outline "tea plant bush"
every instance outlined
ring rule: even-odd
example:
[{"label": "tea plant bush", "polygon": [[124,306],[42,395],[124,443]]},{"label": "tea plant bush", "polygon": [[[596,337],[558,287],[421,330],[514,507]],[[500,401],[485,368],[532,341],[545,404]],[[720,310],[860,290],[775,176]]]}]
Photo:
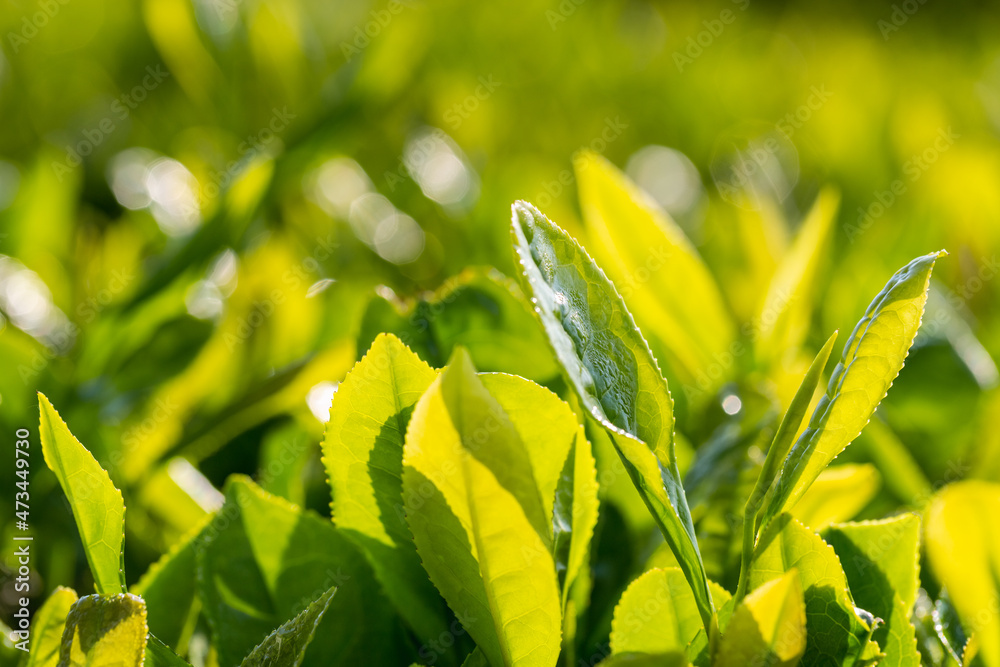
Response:
[{"label": "tea plant bush", "polygon": [[[867,425],[902,368],[923,318],[931,274],[943,251],[917,257],[890,277],[842,344],[831,371],[838,332],[808,361],[811,291],[838,203],[833,191],[821,192],[762,301],[761,326],[743,331],[730,313],[712,276],[680,229],[607,161],[586,152],[577,158],[582,208],[596,262],[575,239],[526,201],[513,204],[510,232],[521,286],[490,272],[475,272],[401,312],[386,298],[370,304],[361,330],[369,349],[339,383],[320,448],[331,495],[331,521],[237,473],[227,480],[222,508],[209,514],[130,588],[124,568],[125,501],[111,479],[43,395],[39,395],[41,451],[70,503],[96,592],[57,589],[35,616],[29,667],[76,665],[469,665],[516,666],[593,665],[1000,665],[995,545],[989,520],[1000,507],[999,487],[987,482],[957,482],[934,494],[885,427],[875,420],[877,460],[895,462],[912,509],[854,522],[889,466],[857,462],[829,467]],[[615,542],[629,537],[628,523],[655,525],[640,573],[629,573]],[[742,420],[720,421],[715,399],[731,381],[743,385]],[[475,357],[523,368],[523,375],[477,371]],[[481,317],[481,295],[490,293],[507,308]],[[686,436],[677,427],[677,384],[682,387]],[[764,379],[778,387],[776,399],[764,400]],[[717,374],[717,360],[726,353],[731,361]]]}]

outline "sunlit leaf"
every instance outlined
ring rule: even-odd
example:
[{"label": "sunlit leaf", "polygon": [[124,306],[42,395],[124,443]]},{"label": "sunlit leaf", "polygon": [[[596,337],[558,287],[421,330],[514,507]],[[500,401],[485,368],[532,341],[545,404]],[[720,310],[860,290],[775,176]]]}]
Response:
[{"label": "sunlit leaf", "polygon": [[786,514],[772,521],[761,536],[750,567],[748,590],[754,590],[795,568],[798,573],[805,600],[807,636],[806,650],[801,664],[809,666],[834,664],[846,667],[871,664],[879,656],[878,645],[870,640],[873,624],[859,614],[849,590],[847,579],[834,550],[817,535]]},{"label": "sunlit leaf", "polygon": [[739,667],[762,664],[786,667],[793,667],[798,664],[806,649],[806,611],[799,574],[795,569],[791,569],[782,576],[762,585],[750,593],[735,610],[721,639],[716,667]]},{"label": "sunlit leaf", "polygon": [[97,591],[106,596],[125,592],[125,578],[122,569],[123,549],[124,503],[121,494],[92,455],[72,434],[65,423],[45,396],[39,393],[41,443],[46,464],[56,475],[70,503],[94,580]]},{"label": "sunlit leaf", "polygon": [[84,596],[75,602],[67,615],[60,654],[59,667],[104,667],[108,665],[123,665],[127,667],[140,667],[143,662],[147,638],[146,607],[141,598],[131,594],[99,595]]},{"label": "sunlit leaf", "polygon": [[651,569],[632,582],[622,595],[621,599],[615,608],[610,641],[612,653],[646,653],[651,654],[677,652],[683,652],[702,627],[700,615],[691,589],[679,568]]},{"label": "sunlit leaf", "polygon": [[56,667],[58,663],[62,637],[68,613],[78,598],[74,590],[63,587],[58,587],[32,617],[31,638],[31,649],[28,654],[25,667]]},{"label": "sunlit leaf", "polygon": [[[418,402],[409,424],[405,446],[403,484],[407,519],[427,573],[492,665],[553,666],[560,651],[561,622],[560,601],[555,563],[551,554],[552,528],[544,523],[545,512],[526,447],[508,416],[476,375],[466,352],[458,350],[447,367]],[[553,489],[561,467],[561,461],[557,463]]]},{"label": "sunlit leaf", "polygon": [[717,355],[725,354],[735,337],[735,327],[714,279],[681,228],[642,191],[607,160],[595,153],[584,151],[574,161],[584,219],[593,241],[591,245],[596,259],[617,287],[644,331],[660,338],[670,355],[670,362],[687,382],[718,382],[719,378],[710,379],[706,369],[719,362]]},{"label": "sunlit leaf", "polygon": [[383,335],[376,338],[367,353],[341,383],[335,396],[323,445],[323,458],[333,493],[332,510],[334,521],[343,534],[355,542],[368,559],[387,594],[422,641],[434,639],[447,630],[449,621],[443,602],[424,571],[404,519],[402,486],[403,450],[406,427],[415,403],[438,374],[394,336]]},{"label": "sunlit leaf", "polygon": [[987,667],[1000,666],[1000,616],[997,612],[1000,596],[997,573],[1000,560],[1000,534],[995,528],[1000,511],[1000,485],[978,481],[964,481],[947,486],[934,496],[925,513],[926,552],[934,575],[945,588],[968,636],[974,632],[979,642],[978,654]]},{"label": "sunlit leaf", "polygon": [[857,437],[888,390],[901,368],[918,329],[926,300],[928,283],[935,262],[941,253],[932,253],[915,259],[896,273],[872,303],[845,344],[842,359],[831,375],[826,395],[821,398],[806,429],[799,438],[789,454],[765,511],[763,524],[796,503],[824,468]]},{"label": "sunlit leaf", "polygon": [[691,585],[705,626],[714,624],[714,611],[674,450],[672,398],[655,361],[617,291],[582,248],[564,232],[526,202],[514,204],[512,230],[515,250],[528,291],[551,345],[583,407],[607,430],[630,476],[656,520]]},{"label": "sunlit leaf", "polygon": [[834,524],[823,533],[824,538],[835,550],[842,564],[856,603],[883,621],[873,634],[886,656],[879,664],[885,667],[914,665],[919,661],[916,645],[916,631],[910,619],[919,586],[919,552],[920,518],[913,514],[905,514],[885,520]]}]

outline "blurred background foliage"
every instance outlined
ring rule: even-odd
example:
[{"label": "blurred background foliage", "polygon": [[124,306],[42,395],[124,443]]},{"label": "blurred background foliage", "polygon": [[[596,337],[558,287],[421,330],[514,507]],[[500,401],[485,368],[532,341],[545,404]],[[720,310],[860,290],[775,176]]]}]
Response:
[{"label": "blurred background foliage", "polygon": [[[664,2],[642,0],[321,2],[314,0],[3,0],[0,23],[0,429],[11,442],[15,429],[37,425],[36,390],[44,391],[127,496],[127,571],[134,577],[221,500],[217,490],[230,472],[252,473],[267,489],[327,514],[329,499],[317,450],[335,386],[379,331],[394,331],[427,360],[441,366],[456,343],[469,347],[479,368],[517,373],[559,389],[558,370],[516,287],[508,233],[510,203],[525,198],[584,240],[571,156],[587,147],[628,172],[683,228],[712,272],[737,323],[752,326],[779,261],[823,185],[841,202],[812,290],[805,349],[782,355],[766,373],[746,359],[718,360],[723,383],[712,383],[712,401],[690,402],[668,366],[683,435],[716,463],[737,443],[752,447],[745,430],[789,398],[807,361],[834,328],[845,336],[892,272],[916,255],[947,247],[951,256],[939,262],[924,331],[874,425],[842,459],[879,466],[884,483],[860,516],[879,516],[897,506],[920,506],[933,486],[967,476],[1000,481],[997,368],[1000,351],[1000,263],[1000,7],[990,3]],[[46,537],[33,573],[38,597],[62,582],[89,591],[89,576],[68,508],[40,458],[33,459],[33,531]],[[625,502],[605,513],[595,555],[595,599],[613,595],[657,547],[645,514]],[[695,499],[717,496],[696,465],[688,477]],[[9,581],[0,594],[0,619],[9,620],[14,595]],[[0,469],[3,489],[14,485],[11,446]],[[2,549],[9,558],[12,521],[5,509]]]}]

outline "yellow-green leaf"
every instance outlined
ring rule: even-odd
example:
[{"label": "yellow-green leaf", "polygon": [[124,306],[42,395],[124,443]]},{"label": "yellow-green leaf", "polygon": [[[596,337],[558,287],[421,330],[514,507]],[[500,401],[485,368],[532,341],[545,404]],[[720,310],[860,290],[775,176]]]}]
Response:
[{"label": "yellow-green leaf", "polygon": [[625,591],[614,611],[610,643],[612,653],[644,653],[655,654],[675,652],[684,652],[688,645],[703,626],[694,596],[681,570],[672,567],[663,569],[651,569],[633,581]]},{"label": "yellow-green leaf", "polygon": [[47,465],[55,474],[69,501],[81,538],[97,591],[105,595],[113,595],[125,592],[125,578],[122,570],[124,526],[124,502],[121,494],[90,452],[75,438],[47,398],[39,392],[40,432],[43,455]]},{"label": "yellow-green leaf", "polygon": [[787,459],[766,508],[763,524],[795,504],[827,465],[857,437],[886,393],[901,369],[920,324],[927,297],[927,290],[934,263],[941,253],[932,253],[913,260],[894,275],[871,304],[845,344],[841,360],[831,375],[826,394],[820,400],[806,429],[796,442]]},{"label": "yellow-green leaf", "polygon": [[776,667],[793,667],[798,664],[806,649],[806,613],[801,581],[797,571],[793,568],[783,575],[764,584],[751,592],[735,610],[721,641],[715,667],[743,667],[747,665],[772,665]]},{"label": "yellow-green leaf", "polygon": [[919,585],[919,553],[920,519],[916,514],[904,514],[884,520],[833,524],[823,534],[824,539],[833,547],[841,561],[856,603],[883,621],[873,634],[886,656],[880,663],[880,667],[905,667],[919,663],[917,648],[916,630],[910,620]]},{"label": "yellow-green leaf", "polygon": [[405,432],[414,405],[437,375],[436,371],[422,361],[393,335],[380,335],[340,385],[334,399],[323,445],[323,458],[332,490],[332,515],[337,527],[363,551],[387,594],[422,642],[427,642],[447,632],[449,622],[444,604],[422,567],[402,511],[402,463]]},{"label": "yellow-green leaf", "polygon": [[596,153],[584,151],[574,161],[584,219],[591,237],[595,257],[618,288],[644,331],[659,338],[670,355],[670,363],[686,382],[708,381],[718,383],[723,377],[713,380],[706,372],[728,349],[735,338],[735,326],[715,281],[694,247],[679,226],[617,168]]},{"label": "yellow-green leaf", "polygon": [[848,582],[835,551],[816,534],[803,526],[788,514],[783,514],[770,523],[762,533],[750,567],[748,578],[748,590],[754,590],[793,569],[797,570],[806,606],[807,648],[802,660],[802,665],[841,665],[845,667],[869,664],[879,656],[878,645],[870,641],[873,628],[858,612],[848,587]]},{"label": "yellow-green leaf", "polygon": [[816,531],[820,531],[831,523],[843,522],[852,519],[869,503],[881,487],[881,476],[873,464],[848,464],[824,470],[791,511],[792,515],[802,523]]},{"label": "yellow-green leaf", "polygon": [[140,667],[143,663],[147,637],[146,608],[142,598],[129,594],[93,595],[82,597],[74,603],[67,616],[61,644],[59,667],[105,667],[109,665],[120,665],[124,667]]},{"label": "yellow-green leaf", "polygon": [[801,226],[791,247],[782,259],[770,283],[757,320],[761,323],[755,349],[760,359],[773,363],[789,352],[794,353],[799,350],[809,330],[812,318],[813,296],[816,279],[823,259],[828,249],[828,241],[839,203],[839,194],[830,187],[821,191]]},{"label": "yellow-green leaf", "polygon": [[518,202],[513,205],[512,237],[525,285],[551,345],[584,409],[607,431],[629,475],[671,547],[694,592],[705,628],[711,629],[717,622],[675,453],[673,404],[668,387],[649,349],[618,292],[581,246],[528,203]]},{"label": "yellow-green leaf", "polygon": [[987,667],[997,667],[1000,663],[1000,617],[997,613],[997,603],[1000,593],[997,574],[1000,570],[1000,532],[996,528],[997,518],[1000,514],[1000,485],[981,481],[964,481],[947,486],[934,496],[925,513],[926,553],[935,577],[947,591],[968,637],[975,633],[979,643],[978,655]]},{"label": "yellow-green leaf", "polygon": [[74,590],[59,586],[32,617],[31,638],[31,648],[24,667],[56,667],[58,663],[62,637],[69,611],[78,598]]},{"label": "yellow-green leaf", "polygon": [[449,364],[416,405],[406,435],[403,482],[407,520],[428,574],[491,664],[498,666],[551,667],[559,656],[562,618],[555,564],[551,551],[552,529],[541,521],[545,514],[529,456],[512,421],[478,378],[466,353],[459,348]]}]

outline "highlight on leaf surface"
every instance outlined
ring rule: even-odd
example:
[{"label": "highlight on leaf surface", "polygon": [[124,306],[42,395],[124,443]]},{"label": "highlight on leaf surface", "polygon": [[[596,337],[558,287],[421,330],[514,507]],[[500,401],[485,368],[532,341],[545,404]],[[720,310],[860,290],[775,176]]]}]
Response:
[{"label": "highlight on leaf surface", "polygon": [[74,437],[65,423],[45,396],[39,392],[40,424],[40,435],[44,459],[49,468],[54,472],[70,504],[98,592],[105,595],[113,595],[126,592],[125,579],[122,569],[124,533],[124,502],[120,491],[115,487],[107,473],[88,450]]},{"label": "highlight on leaf surface", "polygon": [[618,292],[581,246],[527,202],[517,202],[512,208],[512,237],[524,284],[551,346],[582,406],[607,432],[628,473],[669,544],[694,593],[704,627],[713,633],[717,621],[675,453],[673,401],[657,364]]},{"label": "highlight on leaf surface", "polygon": [[[403,489],[407,520],[426,571],[491,665],[554,666],[560,651],[562,618],[558,579],[552,551],[553,532],[540,491],[536,469],[515,424],[475,372],[466,352],[460,349],[416,405],[407,430],[404,456]],[[558,480],[564,462],[558,459],[551,467],[553,481]],[[535,449],[542,443],[529,443]]]}]

